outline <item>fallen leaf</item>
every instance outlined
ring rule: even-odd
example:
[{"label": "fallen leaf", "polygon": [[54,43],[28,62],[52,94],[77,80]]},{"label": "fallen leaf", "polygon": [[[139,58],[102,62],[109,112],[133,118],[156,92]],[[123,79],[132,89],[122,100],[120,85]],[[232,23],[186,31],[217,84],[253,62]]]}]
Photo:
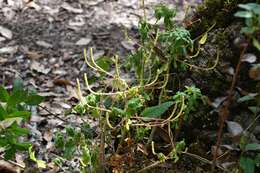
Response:
[{"label": "fallen leaf", "polygon": [[33,1],[32,1],[28,3],[27,2],[26,7],[33,8],[37,11],[40,11],[41,9],[41,7]]},{"label": "fallen leaf", "polygon": [[32,61],[31,66],[30,65],[31,70],[33,70],[40,73],[47,74],[52,70],[49,68],[45,68],[44,65],[43,65],[36,61]]},{"label": "fallen leaf", "polygon": [[5,37],[9,39],[12,39],[13,35],[11,30],[7,29],[6,27],[0,26],[0,34]]},{"label": "fallen leaf", "polygon": [[14,18],[16,14],[15,11],[8,7],[4,7],[2,10],[4,17],[5,15],[6,20],[10,21],[11,20]]},{"label": "fallen leaf", "polygon": [[249,77],[255,80],[260,80],[260,65],[258,65],[260,64],[256,65],[250,68],[249,73]]},{"label": "fallen leaf", "polygon": [[54,86],[55,85],[61,86],[72,85],[71,81],[63,79],[55,79],[53,82]]},{"label": "fallen leaf", "polygon": [[78,16],[75,16],[75,18],[68,21],[70,22],[68,24],[71,26],[81,26],[85,25],[85,23],[84,16],[80,15],[76,15]]},{"label": "fallen leaf", "polygon": [[33,51],[29,51],[27,52],[26,53],[27,57],[33,60],[35,60],[39,59],[43,57],[43,54],[42,54],[38,52]]},{"label": "fallen leaf", "polygon": [[18,48],[18,46],[7,46],[9,47],[4,47],[0,49],[0,54],[13,54],[17,52]]},{"label": "fallen leaf", "polygon": [[46,130],[44,133],[43,138],[48,142],[50,142],[52,140],[53,136],[53,132],[49,129],[50,130]]},{"label": "fallen leaf", "polygon": [[44,41],[38,41],[35,43],[39,46],[46,48],[52,48],[53,47],[52,44],[48,43]]},{"label": "fallen leaf", "polygon": [[243,130],[242,126],[238,123],[233,121],[226,121],[227,125],[227,129],[228,131],[232,136],[233,137],[238,136],[242,134]]},{"label": "fallen leaf", "polygon": [[126,40],[122,41],[121,42],[122,45],[125,49],[129,50],[133,50],[136,48],[134,47],[135,43],[134,42]]},{"label": "fallen leaf", "polygon": [[241,61],[243,62],[254,63],[255,62],[257,58],[254,54],[251,53],[247,53],[246,55],[245,53]]},{"label": "fallen leaf", "polygon": [[6,40],[6,38],[4,37],[0,37],[0,42],[2,42]]},{"label": "fallen leaf", "polygon": [[61,6],[62,8],[70,12],[75,13],[83,13],[83,10],[78,8],[75,8],[68,4],[69,3],[64,2]]},{"label": "fallen leaf", "polygon": [[214,108],[218,108],[222,102],[223,103],[225,101],[227,97],[219,97],[215,99],[211,104]]},{"label": "fallen leaf", "polygon": [[5,58],[0,57],[0,64],[4,64],[5,63],[9,61]]},{"label": "fallen leaf", "polygon": [[46,13],[47,13],[53,16],[54,15],[59,13],[59,8],[55,8],[53,9],[47,6],[42,7],[44,8],[43,12]]},{"label": "fallen leaf", "polygon": [[93,39],[90,38],[82,38],[76,42],[76,45],[81,45],[79,46],[83,45],[85,46],[88,45],[91,41]]},{"label": "fallen leaf", "polygon": [[19,168],[8,162],[3,160],[0,160],[0,172],[5,173],[5,172],[8,173],[19,173],[20,172]]}]

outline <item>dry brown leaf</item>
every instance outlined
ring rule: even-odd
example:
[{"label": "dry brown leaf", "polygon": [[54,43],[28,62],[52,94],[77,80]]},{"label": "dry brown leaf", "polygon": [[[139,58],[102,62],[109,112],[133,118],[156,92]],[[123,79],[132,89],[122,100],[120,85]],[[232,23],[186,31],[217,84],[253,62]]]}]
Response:
[{"label": "dry brown leaf", "polygon": [[64,79],[55,79],[53,82],[54,85],[63,86],[72,85],[71,81]]},{"label": "dry brown leaf", "polygon": [[48,129],[50,130],[46,130],[44,133],[43,138],[48,142],[50,142],[51,141],[53,137],[53,133],[52,130]]},{"label": "dry brown leaf", "polygon": [[255,80],[260,80],[260,67],[256,66],[255,66],[251,68],[250,67],[249,73],[249,77]]},{"label": "dry brown leaf", "polygon": [[0,160],[0,172],[3,173],[20,173],[21,171],[19,168],[12,164],[6,161],[2,160]]},{"label": "dry brown leaf", "polygon": [[32,61],[31,66],[30,65],[31,70],[33,70],[40,73],[47,74],[52,70],[49,68],[45,68],[44,65],[43,65],[36,61]]},{"label": "dry brown leaf", "polygon": [[42,54],[38,52],[33,51],[30,51],[26,52],[26,53],[28,57],[29,58],[33,60],[35,60],[39,59],[43,57],[43,54]]}]

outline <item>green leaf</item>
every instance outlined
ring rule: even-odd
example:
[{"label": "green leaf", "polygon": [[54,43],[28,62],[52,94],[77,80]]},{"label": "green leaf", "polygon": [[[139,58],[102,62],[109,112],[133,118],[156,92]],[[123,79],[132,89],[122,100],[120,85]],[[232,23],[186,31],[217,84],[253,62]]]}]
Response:
[{"label": "green leaf", "polygon": [[256,143],[249,143],[251,144],[247,144],[245,148],[246,151],[253,151],[260,150],[260,144]]},{"label": "green leaf", "polygon": [[237,100],[239,104],[240,103],[248,101],[255,99],[255,97],[250,95],[246,95],[246,96],[241,97]]},{"label": "green leaf", "polygon": [[258,50],[259,52],[260,50],[260,44],[258,40],[254,39],[253,40],[253,44]]},{"label": "green leaf", "polygon": [[168,102],[166,102],[156,106],[146,108],[141,114],[142,116],[147,117],[158,117],[160,116],[168,110],[174,103],[175,102],[170,101]]},{"label": "green leaf", "polygon": [[8,100],[7,105],[10,107],[14,107],[18,104],[22,103],[27,97],[27,93],[25,91],[21,90],[18,90],[14,91]]},{"label": "green leaf", "polygon": [[5,150],[4,159],[7,160],[11,160],[14,156],[16,152],[16,151],[15,147],[9,146],[8,149]]},{"label": "green leaf", "polygon": [[17,136],[21,136],[29,134],[29,129],[25,128],[21,128],[16,124],[12,124],[11,128],[10,126],[10,131],[12,131],[12,133],[13,133]]},{"label": "green leaf", "polygon": [[254,173],[255,167],[255,165],[254,160],[248,157],[241,157],[240,160],[240,164],[241,168],[244,170],[244,173]]},{"label": "green leaf", "polygon": [[15,79],[13,85],[13,92],[19,91],[23,90],[23,84],[22,80],[18,79]]},{"label": "green leaf", "polygon": [[249,34],[253,34],[255,31],[253,27],[243,27],[241,30],[242,33]]},{"label": "green leaf", "polygon": [[31,116],[31,112],[25,111],[18,111],[14,112],[10,114],[9,114],[5,117],[12,118],[17,117],[21,117],[27,119]]},{"label": "green leaf", "polygon": [[9,98],[9,95],[6,89],[2,86],[0,86],[0,101],[3,102],[7,102]]},{"label": "green leaf", "polygon": [[238,11],[240,12],[236,12],[234,15],[234,16],[244,18],[252,18],[253,16],[252,12],[246,11]]},{"label": "green leaf", "polygon": [[1,132],[1,128],[5,129],[9,127],[14,123],[17,122],[15,123],[20,124],[22,122],[23,118],[17,117],[13,118],[8,118],[2,121],[0,121],[0,130]]},{"label": "green leaf", "polygon": [[106,57],[101,57],[96,60],[96,64],[103,69],[103,70],[108,71],[110,67],[110,64],[113,62],[110,58]]},{"label": "green leaf", "polygon": [[128,101],[127,104],[127,108],[131,110],[134,110],[135,111],[143,106],[142,101],[138,96],[137,98],[133,98]]},{"label": "green leaf", "polygon": [[72,158],[74,153],[75,153],[76,149],[76,144],[75,146],[74,140],[73,138],[69,138],[67,142],[65,143],[65,147],[64,156],[66,159],[70,159]]},{"label": "green leaf", "polygon": [[89,148],[86,146],[84,146],[83,149],[82,158],[82,162],[86,165],[91,164],[91,156]]},{"label": "green leaf", "polygon": [[44,100],[44,97],[40,96],[36,94],[31,94],[33,95],[29,95],[25,101],[26,104],[29,105],[33,106],[38,105]]},{"label": "green leaf", "polygon": [[31,143],[27,142],[22,142],[24,143],[18,143],[14,144],[14,147],[18,150],[22,151],[27,150],[32,146]]},{"label": "green leaf", "polygon": [[259,167],[260,165],[260,153],[258,153],[254,160],[256,166]]},{"label": "green leaf", "polygon": [[253,10],[260,7],[259,6],[259,5],[255,3],[249,3],[245,4],[238,4],[239,7],[245,9],[245,10],[249,10],[249,11]]},{"label": "green leaf", "polygon": [[65,144],[64,142],[65,142],[64,136],[59,132],[55,135],[55,140],[54,141],[55,147],[59,149],[63,149]]},{"label": "green leaf", "polygon": [[113,115],[115,115],[119,117],[125,117],[126,116],[126,112],[125,111],[121,109],[116,107],[112,107],[112,111]]},{"label": "green leaf", "polygon": [[4,120],[7,114],[6,110],[3,108],[1,104],[0,105],[0,120]]},{"label": "green leaf", "polygon": [[252,113],[257,114],[259,111],[260,113],[260,107],[256,106],[249,106],[248,108]]}]

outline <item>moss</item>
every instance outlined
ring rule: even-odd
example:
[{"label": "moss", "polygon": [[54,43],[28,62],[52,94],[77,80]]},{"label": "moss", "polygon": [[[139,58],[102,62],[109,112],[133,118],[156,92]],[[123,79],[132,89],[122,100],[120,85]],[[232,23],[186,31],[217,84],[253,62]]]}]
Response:
[{"label": "moss", "polygon": [[228,41],[228,34],[225,32],[218,32],[216,35],[216,41],[219,46],[219,48],[223,49],[224,48],[229,44]]},{"label": "moss", "polygon": [[193,18],[200,19],[200,22],[195,24],[192,28],[191,31],[192,35],[197,36],[203,33],[204,32],[211,26],[216,22],[216,24],[215,28],[220,28],[225,27],[231,24],[234,20],[235,19],[233,14],[237,9],[237,4],[241,3],[250,2],[256,2],[252,0],[206,0],[205,2],[197,7],[195,17]]}]

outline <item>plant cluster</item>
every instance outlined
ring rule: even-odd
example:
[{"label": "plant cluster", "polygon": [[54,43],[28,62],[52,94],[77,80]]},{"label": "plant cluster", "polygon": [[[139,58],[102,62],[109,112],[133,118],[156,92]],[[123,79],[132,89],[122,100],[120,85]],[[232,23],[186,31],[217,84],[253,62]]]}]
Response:
[{"label": "plant cluster", "polygon": [[35,91],[26,90],[23,86],[21,81],[17,80],[14,83],[12,92],[10,93],[2,86],[0,86],[0,147],[4,149],[4,154],[5,152],[4,158],[8,160],[12,158],[17,151],[24,151],[29,149],[32,143],[27,142],[23,142],[27,140],[21,140],[21,137],[24,137],[29,134],[29,130],[22,126],[24,122],[29,120],[31,114],[30,110],[32,106],[35,106],[39,104],[43,101],[43,97],[37,95]]},{"label": "plant cluster", "polygon": [[[139,47],[136,52],[128,56],[124,66],[120,65],[118,56],[113,57],[111,62],[114,64],[115,69],[114,73],[111,72],[110,65],[105,67],[95,61],[93,55],[93,51],[91,48],[89,57],[87,57],[87,51],[84,49],[84,59],[86,64],[95,72],[99,73],[102,77],[99,83],[107,87],[100,87],[97,92],[91,87],[88,75],[84,75],[85,86],[89,92],[88,96],[83,96],[81,86],[79,80],[77,80],[77,92],[80,102],[74,109],[74,111],[91,116],[98,119],[101,131],[99,152],[101,153],[99,163],[102,167],[105,157],[105,150],[112,150],[112,158],[118,154],[126,152],[123,148],[129,140],[141,141],[152,145],[152,152],[158,159],[160,163],[169,159],[177,162],[181,153],[185,153],[185,141],[177,141],[178,132],[181,128],[182,124],[188,120],[191,113],[196,110],[196,106],[203,103],[203,97],[200,90],[194,86],[187,86],[174,94],[170,87],[169,82],[175,72],[186,71],[188,67],[206,70],[210,70],[214,68],[218,62],[218,58],[212,67],[199,67],[188,62],[189,59],[198,56],[200,49],[200,45],[205,43],[207,38],[207,33],[213,26],[204,34],[200,37],[198,49],[196,55],[190,55],[194,50],[194,42],[197,40],[192,40],[189,31],[182,27],[174,24],[173,19],[176,15],[176,11],[163,5],[158,5],[155,10],[155,16],[157,20],[154,24],[148,23],[145,17],[140,21],[139,26],[140,43],[136,43]],[[170,139],[171,151],[168,153],[155,153],[156,149],[154,145],[153,137],[156,127],[168,129],[167,132]],[[129,82],[121,76],[122,71],[130,73],[134,71],[136,78]],[[105,148],[111,140],[119,140],[118,145],[114,150],[111,148]],[[163,21],[163,28],[158,24]],[[107,77],[105,83],[102,76]],[[131,39],[126,35],[129,40]]]},{"label": "plant cluster", "polygon": [[253,41],[253,45],[260,51],[260,44],[258,40],[259,39],[260,29],[260,5],[256,3],[248,3],[246,4],[238,4],[240,5],[237,5],[245,11],[239,11],[236,13],[235,14],[236,17],[244,18],[245,20],[245,25],[242,29],[241,32],[244,33],[250,37]]}]

